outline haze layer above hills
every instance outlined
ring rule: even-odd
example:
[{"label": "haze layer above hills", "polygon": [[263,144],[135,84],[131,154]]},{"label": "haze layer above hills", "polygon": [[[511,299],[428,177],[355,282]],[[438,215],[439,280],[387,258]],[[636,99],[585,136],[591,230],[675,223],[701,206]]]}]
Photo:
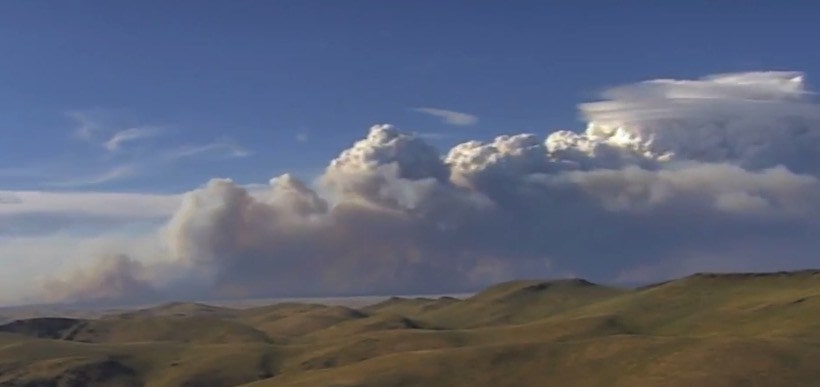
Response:
[{"label": "haze layer above hills", "polygon": [[468,298],[394,298],[359,309],[335,305],[285,303],[242,309],[187,303],[174,303],[91,319],[50,317],[19,320],[0,326],[0,386],[378,386],[684,386],[785,386],[820,385],[820,270],[762,274],[700,274],[636,290],[605,287],[582,280],[516,281],[496,285]]}]

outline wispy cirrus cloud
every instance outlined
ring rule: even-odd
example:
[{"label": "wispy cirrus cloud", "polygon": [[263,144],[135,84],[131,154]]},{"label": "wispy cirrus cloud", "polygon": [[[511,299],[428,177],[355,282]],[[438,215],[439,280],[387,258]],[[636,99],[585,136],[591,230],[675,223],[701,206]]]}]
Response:
[{"label": "wispy cirrus cloud", "polygon": [[158,135],[161,130],[157,127],[153,127],[147,126],[145,127],[134,127],[118,131],[111,136],[110,139],[103,144],[104,148],[111,152],[119,150],[123,144],[141,139]]},{"label": "wispy cirrus cloud", "polygon": [[75,121],[77,125],[73,133],[82,140],[99,145],[111,153],[121,149],[124,144],[138,140],[159,135],[161,131],[161,127],[150,125],[133,125],[133,120],[124,120],[119,113],[101,109],[82,111],[74,111],[66,113],[68,117]]},{"label": "wispy cirrus cloud", "polygon": [[220,141],[201,145],[184,145],[177,148],[169,150],[164,153],[164,158],[168,161],[206,155],[219,158],[240,158],[252,155],[251,151],[230,141]]},{"label": "wispy cirrus cloud", "polygon": [[[101,153],[87,152],[77,159],[77,165],[60,165],[43,176],[43,186],[68,188],[87,187],[123,180],[137,176],[157,167],[167,168],[172,167],[174,162],[182,159],[215,160],[235,159],[250,156],[252,152],[226,137],[210,142],[191,143],[191,136],[180,137],[183,128],[168,129],[174,127],[166,125],[146,124],[127,111],[103,109],[95,109],[71,111],[65,113],[75,124],[73,134],[78,139],[99,148]],[[165,134],[166,140],[161,143],[147,139]],[[123,152],[135,146],[140,141],[139,152]],[[19,173],[10,169],[6,174]],[[0,168],[0,177],[4,174]]]},{"label": "wispy cirrus cloud", "polygon": [[449,110],[429,107],[419,107],[411,109],[413,111],[429,115],[440,118],[445,124],[460,126],[467,126],[476,124],[479,120],[477,116],[471,114]]},{"label": "wispy cirrus cloud", "polygon": [[72,133],[76,138],[91,142],[98,142],[100,138],[107,136],[114,132],[122,130],[131,127],[137,126],[132,113],[126,110],[122,109],[93,108],[91,109],[85,109],[68,111],[63,113],[75,123]]},{"label": "wispy cirrus cloud", "polygon": [[68,117],[75,121],[77,125],[73,131],[73,134],[77,137],[85,140],[89,140],[97,134],[101,128],[99,121],[100,110],[95,110],[93,111],[72,111],[65,113]]},{"label": "wispy cirrus cloud", "polygon": [[98,173],[94,174],[47,182],[46,185],[54,187],[61,187],[65,188],[74,187],[83,187],[97,185],[124,179],[136,175],[139,171],[137,164],[125,164],[116,166]]}]

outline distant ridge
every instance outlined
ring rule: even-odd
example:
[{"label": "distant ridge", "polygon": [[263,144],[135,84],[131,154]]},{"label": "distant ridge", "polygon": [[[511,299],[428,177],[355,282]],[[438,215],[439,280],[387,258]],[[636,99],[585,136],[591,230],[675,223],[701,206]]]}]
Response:
[{"label": "distant ridge", "polygon": [[696,273],[686,278],[716,278],[739,279],[755,278],[776,277],[803,276],[820,276],[820,269],[804,269],[802,270],[770,272],[751,272],[731,273],[709,272]]},{"label": "distant ridge", "polygon": [[170,302],[155,306],[128,312],[118,313],[116,315],[122,317],[156,317],[165,316],[188,317],[201,316],[224,317],[234,315],[238,312],[234,309],[208,305],[203,303],[183,302]]}]

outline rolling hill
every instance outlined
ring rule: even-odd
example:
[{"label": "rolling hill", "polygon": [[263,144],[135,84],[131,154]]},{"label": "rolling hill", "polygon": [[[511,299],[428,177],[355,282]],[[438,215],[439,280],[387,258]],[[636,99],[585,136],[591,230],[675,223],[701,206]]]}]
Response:
[{"label": "rolling hill", "polygon": [[92,318],[42,317],[14,320],[0,326],[0,386],[474,386],[804,386],[820,386],[820,271],[741,274],[700,274],[632,290],[597,285],[584,280],[516,281],[496,285],[467,298],[391,298],[360,309],[308,303],[286,303],[242,309],[186,303],[175,303]]}]

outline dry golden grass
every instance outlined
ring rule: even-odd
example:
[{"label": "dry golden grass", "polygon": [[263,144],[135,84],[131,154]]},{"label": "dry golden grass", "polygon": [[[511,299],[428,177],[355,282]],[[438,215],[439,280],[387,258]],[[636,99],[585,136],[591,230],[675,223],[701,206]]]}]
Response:
[{"label": "dry golden grass", "polygon": [[820,386],[820,272],[805,271],[764,275],[698,275],[637,290],[614,289],[578,280],[558,281],[520,281],[500,284],[467,299],[394,298],[359,310],[344,307],[291,303],[240,310],[196,304],[168,304],[98,319],[20,321],[0,326],[0,386],[234,386],[661,386]]}]

